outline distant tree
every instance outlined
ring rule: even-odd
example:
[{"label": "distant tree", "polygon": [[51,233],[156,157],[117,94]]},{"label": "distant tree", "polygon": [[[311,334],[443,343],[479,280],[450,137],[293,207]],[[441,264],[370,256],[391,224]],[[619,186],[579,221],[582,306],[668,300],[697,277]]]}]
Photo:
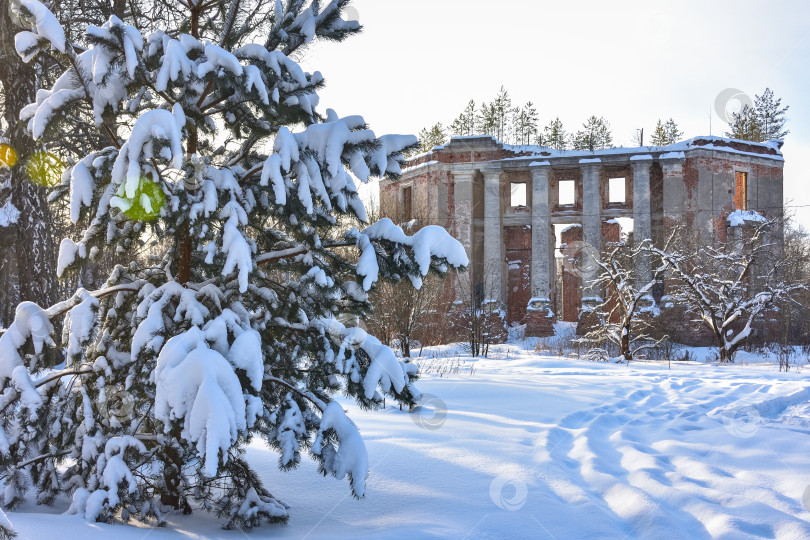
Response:
[{"label": "distant tree", "polygon": [[757,142],[761,142],[763,138],[756,110],[748,105],[744,105],[742,109],[736,113],[732,113],[732,119],[730,123],[730,131],[726,132],[726,137],[737,139]]},{"label": "distant tree", "polygon": [[500,141],[507,143],[508,131],[513,114],[512,101],[506,88],[502,85],[495,99],[492,103],[496,121],[496,132],[495,137]]},{"label": "distant tree", "polygon": [[450,127],[450,136],[470,136],[475,134],[476,130],[476,107],[475,102],[472,98],[465,108],[453,122]]},{"label": "distant tree", "polygon": [[535,141],[540,133],[537,125],[538,117],[536,109],[530,100],[522,107],[516,108],[513,118],[513,126],[512,131],[514,138],[514,142],[519,145],[528,145]]},{"label": "distant tree", "polygon": [[603,117],[590,116],[583,125],[583,128],[574,135],[573,142],[573,148],[576,150],[588,150],[592,151],[613,147],[612,135],[609,122]]},{"label": "distant tree", "polygon": [[634,146],[643,146],[644,138],[644,129],[640,128],[635,131],[631,140]]},{"label": "distant tree", "polygon": [[665,131],[667,138],[667,144],[673,144],[679,141],[683,137],[683,132],[679,128],[676,122],[671,118],[665,123]]},{"label": "distant tree", "polygon": [[659,118],[651,138],[651,144],[655,146],[664,146],[672,144],[678,141],[684,133],[679,130],[678,126],[672,118],[664,122]]},{"label": "distant tree", "polygon": [[476,133],[484,135],[490,135],[496,138],[498,137],[498,128],[499,122],[496,104],[494,103],[482,103],[481,107],[478,112],[476,119]]},{"label": "distant tree", "polygon": [[732,117],[729,123],[730,131],[726,132],[726,137],[757,142],[763,142],[773,140],[782,140],[790,132],[785,127],[786,121],[785,114],[790,107],[781,107],[781,98],[775,98],[773,92],[767,87],[762,95],[756,95],[753,106],[745,105],[738,113],[732,113]]},{"label": "distant tree", "polygon": [[420,152],[430,152],[435,146],[441,146],[447,142],[447,135],[445,129],[440,122],[429,128],[424,128],[420,131],[419,136]]},{"label": "distant tree", "polygon": [[763,94],[755,96],[754,105],[755,112],[759,126],[762,141],[779,140],[783,140],[786,135],[789,134],[789,130],[784,129],[786,121],[785,114],[790,106],[781,107],[781,98],[775,98],[771,88],[766,88]]},{"label": "distant tree", "polygon": [[559,117],[558,117],[548,123],[543,130],[542,139],[544,145],[559,150],[564,150],[568,145],[569,139],[569,135],[565,130]]}]

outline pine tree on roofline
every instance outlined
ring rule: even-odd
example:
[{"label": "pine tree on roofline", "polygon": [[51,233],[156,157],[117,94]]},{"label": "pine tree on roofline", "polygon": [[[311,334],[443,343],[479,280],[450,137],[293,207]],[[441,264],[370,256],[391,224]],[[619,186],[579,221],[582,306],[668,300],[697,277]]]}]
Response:
[{"label": "pine tree on roofline", "polygon": [[[81,44],[70,43],[52,13],[36,0],[12,0],[15,17],[26,29],[17,36],[17,51],[29,61],[43,48],[52,48],[68,68],[51,90],[42,91],[22,115],[35,138],[57,137],[70,127],[71,112],[89,113],[114,144],[72,163],[52,197],[69,197],[71,220],[83,228],[81,235],[61,241],[58,268],[60,275],[113,249],[120,262],[101,291],[80,290],[57,306],[18,305],[14,322],[0,338],[0,472],[6,484],[4,506],[11,509],[33,491],[38,502],[49,503],[61,494],[73,498],[70,511],[94,522],[149,518],[160,524],[167,509],[205,508],[223,518],[226,527],[250,528],[266,521],[286,521],[289,507],[268,491],[245,456],[244,445],[257,436],[278,452],[280,469],[296,468],[305,450],[317,460],[322,473],[349,479],[352,494],[363,497],[369,460],[359,431],[332,396],[343,391],[364,407],[377,408],[385,395],[409,405],[418,399],[416,366],[399,360],[373,336],[340,323],[368,312],[368,292],[378,280],[406,279],[419,288],[425,275],[469,264],[462,246],[439,227],[425,227],[411,237],[387,219],[360,230],[341,224],[367,220],[353,180],[399,174],[404,151],[418,144],[414,136],[376,136],[360,117],[320,112],[317,90],[325,83],[320,73],[306,73],[289,56],[317,39],[340,41],[360,31],[358,23],[340,18],[349,0],[268,2],[228,0],[176,3],[176,17],[183,25],[146,34],[113,16],[101,27],[89,26]],[[172,241],[156,264],[138,263],[132,251],[155,237]],[[54,367],[46,351],[64,346],[68,362]],[[53,335],[52,320],[64,316],[65,330],[61,337]]]}]

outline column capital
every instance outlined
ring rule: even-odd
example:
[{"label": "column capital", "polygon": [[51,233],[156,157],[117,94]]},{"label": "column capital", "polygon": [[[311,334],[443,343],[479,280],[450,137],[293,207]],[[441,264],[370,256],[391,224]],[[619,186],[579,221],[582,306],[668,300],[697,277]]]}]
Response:
[{"label": "column capital", "polygon": [[601,167],[601,158],[586,158],[579,160],[579,164],[581,169],[592,169]]},{"label": "column capital", "polygon": [[640,170],[643,171],[648,170],[652,165],[653,161],[653,157],[647,153],[643,155],[637,155],[630,158],[630,161],[634,171]]},{"label": "column capital", "polygon": [[665,172],[671,171],[676,172],[681,170],[682,166],[685,162],[685,156],[684,152],[669,152],[659,156],[658,160]]}]

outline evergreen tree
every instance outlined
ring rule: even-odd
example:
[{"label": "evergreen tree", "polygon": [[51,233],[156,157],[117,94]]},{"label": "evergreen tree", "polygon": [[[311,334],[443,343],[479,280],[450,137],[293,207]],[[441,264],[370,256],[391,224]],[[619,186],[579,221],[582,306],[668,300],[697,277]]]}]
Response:
[{"label": "evergreen tree", "polygon": [[651,137],[651,144],[655,146],[662,146],[667,145],[668,138],[666,129],[664,124],[661,119],[659,119]]},{"label": "evergreen tree", "polygon": [[499,119],[497,107],[495,102],[492,103],[482,103],[477,116],[476,129],[477,133],[483,135],[489,135],[498,139],[499,127]]},{"label": "evergreen tree", "polygon": [[613,147],[612,136],[609,123],[602,117],[590,116],[583,125],[583,128],[574,135],[572,145],[575,150],[588,150],[593,151]]},{"label": "evergreen tree", "polygon": [[538,118],[536,109],[531,101],[526,103],[523,107],[516,108],[513,118],[513,126],[512,131],[514,134],[514,143],[520,145],[529,145],[538,138],[539,132],[537,124]]},{"label": "evergreen tree", "polygon": [[549,147],[559,150],[566,150],[569,140],[569,135],[565,130],[559,116],[546,125],[543,131],[543,144]]},{"label": "evergreen tree", "polygon": [[729,124],[730,129],[725,135],[732,138],[757,142],[764,142],[774,140],[782,140],[790,131],[785,129],[786,120],[785,115],[790,106],[781,107],[781,98],[775,98],[771,89],[767,87],[762,95],[756,95],[753,106],[744,105],[741,111],[732,114],[732,118]]},{"label": "evergreen tree", "polygon": [[512,142],[508,140],[508,132],[513,113],[512,102],[507,90],[502,86],[492,104],[496,122],[496,132],[494,135],[500,142]]},{"label": "evergreen tree", "polygon": [[756,109],[745,104],[740,111],[732,114],[732,119],[729,125],[731,129],[725,135],[730,138],[758,142],[762,141],[763,137],[759,120]]},{"label": "evergreen tree", "polygon": [[447,136],[444,128],[440,122],[429,128],[424,128],[421,130],[418,138],[421,152],[430,152],[434,147],[444,145],[447,141]]},{"label": "evergreen tree", "polygon": [[651,144],[655,146],[664,146],[676,143],[680,140],[683,134],[679,129],[677,125],[672,118],[664,122],[660,119],[657,122],[655,129],[651,138]]},{"label": "evergreen tree", "polygon": [[679,128],[676,122],[671,118],[665,123],[665,129],[667,137],[667,144],[673,144],[679,141],[683,137],[683,132]]},{"label": "evergreen tree", "polygon": [[[175,26],[146,35],[114,15],[102,27],[88,26],[81,45],[68,39],[54,16],[38,0],[13,0],[14,13],[28,30],[17,35],[17,49],[25,59],[50,46],[68,68],[51,90],[40,91],[22,116],[35,138],[67,131],[77,114],[91,114],[113,144],[91,152],[71,166],[51,197],[68,197],[72,220],[85,230],[75,239],[62,240],[56,272],[80,266],[111,251],[120,261],[102,290],[78,290],[69,299],[46,309],[28,301],[18,305],[13,323],[0,338],[0,475],[4,477],[6,506],[14,507],[33,489],[39,502],[47,503],[64,494],[73,498],[70,511],[92,521],[128,520],[135,513],[160,523],[165,505],[190,512],[193,505],[217,513],[228,527],[250,528],[266,521],[286,521],[289,507],[271,494],[245,457],[244,445],[257,436],[278,450],[280,469],[296,468],[304,449],[318,461],[321,473],[349,479],[353,495],[363,497],[369,458],[358,430],[332,396],[339,391],[354,397],[362,407],[378,407],[385,394],[408,405],[418,399],[416,366],[396,359],[376,338],[339,322],[337,314],[363,317],[369,309],[368,292],[378,280],[407,279],[418,288],[427,273],[468,264],[463,247],[440,228],[429,227],[410,237],[388,220],[346,231],[341,224],[367,220],[353,180],[399,174],[405,150],[417,144],[415,136],[376,136],[359,116],[340,117],[333,111],[317,112],[321,75],[306,73],[289,57],[317,38],[340,41],[360,31],[360,24],[340,18],[348,0],[274,2],[264,13],[254,4],[232,0],[173,4]],[[169,248],[147,266],[134,261],[133,251],[149,234],[170,239]],[[58,344],[51,321],[63,315],[66,327]],[[52,352],[65,348],[68,362],[59,365]],[[258,44],[255,28],[267,28]]]},{"label": "evergreen tree", "polygon": [[789,130],[784,129],[786,122],[785,114],[790,106],[781,107],[781,98],[775,98],[771,88],[766,88],[763,94],[755,96],[754,106],[760,131],[761,141],[782,140],[789,134]]},{"label": "evergreen tree", "polygon": [[471,99],[464,110],[453,122],[450,127],[450,132],[451,136],[471,136],[475,134],[476,130],[476,119],[477,115],[476,110],[475,101]]}]

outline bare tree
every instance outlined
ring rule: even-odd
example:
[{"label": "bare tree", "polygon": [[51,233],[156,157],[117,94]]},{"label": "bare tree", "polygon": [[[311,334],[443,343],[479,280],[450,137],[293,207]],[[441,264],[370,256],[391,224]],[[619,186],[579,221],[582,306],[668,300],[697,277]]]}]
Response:
[{"label": "bare tree", "polygon": [[669,336],[656,336],[655,319],[659,314],[659,309],[652,295],[652,291],[663,275],[670,263],[664,261],[655,269],[650,279],[640,279],[636,271],[636,265],[640,259],[650,256],[652,245],[648,239],[633,248],[624,242],[615,243],[607,248],[600,259],[594,260],[600,271],[597,281],[598,285],[605,290],[605,299],[595,310],[600,323],[576,341],[582,344],[591,346],[590,355],[607,358],[611,357],[609,348],[618,349],[620,356],[628,363],[635,359],[637,354],[647,349],[656,347]]},{"label": "bare tree", "polygon": [[796,302],[794,295],[799,291],[808,290],[803,284],[785,281],[782,272],[784,260],[775,253],[779,245],[770,241],[771,236],[779,230],[774,221],[768,221],[753,212],[747,212],[747,222],[734,228],[732,242],[720,243],[719,247],[705,246],[697,250],[693,256],[680,251],[671,251],[655,248],[651,250],[667,264],[674,278],[672,300],[683,305],[710,329],[718,344],[720,362],[731,362],[736,351],[752,336],[754,323],[786,302]]},{"label": "bare tree", "polygon": [[453,323],[459,335],[467,342],[472,356],[487,356],[491,344],[502,341],[506,334],[505,321],[505,313],[496,299],[499,298],[500,283],[496,283],[492,278],[493,273],[485,268],[482,276],[478,276],[471,272],[457,273],[456,288],[456,300],[454,304],[454,319]]}]

